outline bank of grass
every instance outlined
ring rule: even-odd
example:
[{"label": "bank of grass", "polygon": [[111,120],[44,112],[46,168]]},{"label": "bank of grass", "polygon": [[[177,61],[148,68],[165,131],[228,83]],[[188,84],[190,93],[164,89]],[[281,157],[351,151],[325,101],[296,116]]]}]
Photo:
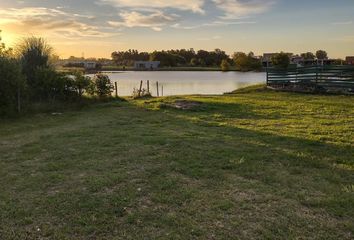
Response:
[{"label": "bank of grass", "polygon": [[[0,129],[0,239],[7,239],[218,239],[352,239],[354,232],[354,104],[352,96],[329,96],[274,92],[257,87],[222,96],[192,96],[137,100],[126,102],[101,103],[79,111],[68,111],[60,115],[40,114],[14,121],[1,121]],[[173,102],[180,99],[200,102],[199,106],[191,110],[173,109]]]}]

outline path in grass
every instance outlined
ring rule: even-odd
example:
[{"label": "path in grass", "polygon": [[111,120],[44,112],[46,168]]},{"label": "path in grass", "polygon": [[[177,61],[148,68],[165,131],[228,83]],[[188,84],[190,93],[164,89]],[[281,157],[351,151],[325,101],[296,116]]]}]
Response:
[{"label": "path in grass", "polygon": [[164,107],[166,103],[173,102],[177,98],[155,99],[98,105],[78,112],[68,112],[58,116],[40,115],[10,122],[2,121],[0,125],[0,239],[36,239],[40,238],[61,239],[100,239],[104,238],[133,239],[219,239],[281,238],[352,239],[354,232],[354,97],[338,96],[319,96],[262,91],[258,89],[225,96],[184,97],[202,103],[197,109],[185,111]]}]

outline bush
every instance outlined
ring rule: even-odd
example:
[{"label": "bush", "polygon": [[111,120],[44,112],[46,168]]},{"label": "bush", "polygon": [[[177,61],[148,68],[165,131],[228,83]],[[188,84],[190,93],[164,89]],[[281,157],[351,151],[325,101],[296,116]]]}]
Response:
[{"label": "bush", "polygon": [[75,85],[75,81],[71,78],[62,73],[59,73],[52,69],[48,68],[40,68],[36,70],[35,69],[33,77],[35,85],[32,85],[32,94],[35,95],[31,98],[42,101],[45,100],[55,101],[56,100],[69,100],[76,96],[77,96]]},{"label": "bush", "polygon": [[132,97],[135,99],[142,98],[148,98],[152,97],[151,92],[150,93],[147,89],[143,88],[142,89],[140,92],[139,89],[134,88],[133,91]]},{"label": "bush", "polygon": [[83,93],[88,91],[91,83],[91,78],[87,76],[86,76],[81,72],[78,71],[73,73],[74,79],[74,87],[79,97],[82,97]]},{"label": "bush", "polygon": [[36,70],[41,69],[49,68],[49,60],[52,54],[52,48],[48,45],[44,39],[33,37],[23,39],[21,43],[17,47],[17,51],[20,58],[21,63],[23,72],[26,76],[29,87],[38,86],[37,80],[36,76]]},{"label": "bush", "polygon": [[90,85],[88,89],[89,94],[100,97],[100,98],[112,96],[111,95],[114,89],[113,85],[111,82],[111,81],[107,75],[101,74],[96,74],[92,80]]},{"label": "bush", "polygon": [[25,78],[21,73],[21,69],[19,63],[15,60],[5,56],[0,56],[0,115],[5,115],[12,114],[16,112],[18,105],[18,95],[19,93],[23,95],[25,87]]}]

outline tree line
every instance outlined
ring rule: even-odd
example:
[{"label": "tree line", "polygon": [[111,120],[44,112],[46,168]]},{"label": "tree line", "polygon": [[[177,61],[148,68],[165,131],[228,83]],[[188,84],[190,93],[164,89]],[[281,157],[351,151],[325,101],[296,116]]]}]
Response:
[{"label": "tree line", "polygon": [[253,70],[257,70],[261,69],[260,60],[256,58],[252,52],[248,54],[240,52],[235,53],[231,57],[222,50],[217,48],[213,51],[200,50],[196,51],[192,49],[181,49],[162,51],[154,51],[150,53],[146,52],[139,52],[138,50],[116,51],[111,54],[112,59],[116,65],[123,66],[132,66],[135,61],[160,61],[160,67],[174,67],[178,66],[191,67],[221,67],[222,70],[229,70],[233,66],[237,69],[246,71]]},{"label": "tree line", "polygon": [[0,116],[8,115],[12,115],[25,109],[28,109],[36,103],[70,102],[78,102],[88,95],[100,98],[110,97],[113,90],[113,86],[110,80],[106,75],[98,74],[91,78],[85,75],[81,72],[63,73],[56,71],[52,64],[53,49],[43,38],[30,37],[22,40],[15,49],[8,48],[0,41]]},{"label": "tree line", "polygon": [[[181,49],[162,51],[154,51],[150,53],[146,52],[139,52],[138,50],[116,51],[111,54],[112,59],[117,66],[133,66],[135,61],[160,61],[160,67],[221,67],[221,69],[226,71],[232,69],[243,71],[262,70],[262,58],[258,57],[252,52],[247,53],[241,52],[236,52],[230,56],[220,49],[216,49],[213,51],[200,50],[196,51],[192,48],[190,49]],[[317,60],[315,59],[323,60],[328,59],[328,55],[326,51],[322,50],[318,50],[316,53],[308,52],[302,53],[299,55],[293,55],[287,54],[289,63],[292,57],[301,57],[306,61]],[[276,53],[274,60],[274,65],[278,64],[279,58]],[[282,51],[280,54],[280,58],[286,58]]]}]

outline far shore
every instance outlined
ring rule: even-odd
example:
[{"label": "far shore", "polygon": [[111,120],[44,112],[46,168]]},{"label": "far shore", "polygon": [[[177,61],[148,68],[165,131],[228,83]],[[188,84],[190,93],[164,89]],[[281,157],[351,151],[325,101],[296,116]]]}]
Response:
[{"label": "far shore", "polygon": [[[63,71],[67,72],[74,71],[81,71],[92,74],[100,72],[114,72],[131,71],[182,71],[209,71],[218,72],[216,71],[222,72],[222,70],[220,67],[164,67],[152,70],[148,70],[136,69],[132,67],[112,66],[104,66],[100,69],[92,69],[92,70],[81,68],[76,68],[62,67],[58,68],[59,71]],[[223,72],[243,72],[239,70],[233,67],[232,67],[228,70]],[[262,72],[260,71],[253,71],[256,72]]]}]

